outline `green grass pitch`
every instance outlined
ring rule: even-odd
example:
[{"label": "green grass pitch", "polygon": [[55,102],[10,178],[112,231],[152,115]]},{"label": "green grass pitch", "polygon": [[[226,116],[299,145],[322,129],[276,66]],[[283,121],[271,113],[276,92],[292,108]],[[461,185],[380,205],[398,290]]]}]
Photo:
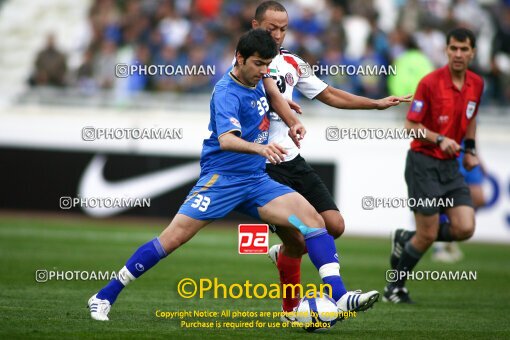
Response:
[{"label": "green grass pitch", "polygon": [[[1,339],[52,338],[110,338],[127,339],[154,338],[177,339],[181,338],[284,339],[307,339],[319,337],[329,339],[379,339],[488,338],[510,338],[510,254],[508,246],[470,243],[461,245],[466,257],[458,264],[438,264],[430,262],[428,253],[417,270],[460,270],[477,271],[477,281],[413,281],[408,286],[416,305],[394,305],[378,302],[373,309],[335,325],[328,333],[310,334],[300,329],[279,328],[207,329],[182,328],[179,320],[156,318],[156,311],[272,311],[280,310],[280,301],[269,299],[244,299],[182,298],[176,293],[177,281],[186,277],[197,279],[217,277],[224,284],[251,282],[269,284],[278,282],[277,271],[265,255],[237,255],[237,228],[235,224],[222,223],[226,228],[206,228],[188,243],[124,290],[110,313],[111,322],[97,322],[90,319],[86,305],[88,298],[104,285],[105,281],[53,281],[42,283],[35,282],[35,270],[40,269],[52,270],[109,271],[120,269],[127,258],[139,245],[157,235],[163,227],[132,222],[125,227],[116,223],[86,220],[0,217],[0,335]],[[336,241],[341,261],[341,272],[348,289],[383,290],[390,246],[388,239],[358,238],[346,237]],[[302,268],[302,283],[320,283],[316,270],[305,256]],[[230,319],[226,317],[211,321],[250,321],[255,318]],[[265,317],[254,319],[270,323],[278,320]],[[271,243],[277,243],[277,237],[271,236]],[[198,318],[186,318],[191,322]]]}]

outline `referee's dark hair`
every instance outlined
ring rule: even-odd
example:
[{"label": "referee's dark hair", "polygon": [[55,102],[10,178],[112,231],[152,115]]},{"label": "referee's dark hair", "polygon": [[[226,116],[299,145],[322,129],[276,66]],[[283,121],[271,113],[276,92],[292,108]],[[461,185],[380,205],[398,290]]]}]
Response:
[{"label": "referee's dark hair", "polygon": [[236,52],[239,52],[240,54],[245,60],[256,53],[263,59],[267,59],[274,58],[278,53],[276,42],[274,40],[271,36],[270,33],[262,29],[252,29],[241,36],[236,48]]},{"label": "referee's dark hair", "polygon": [[471,30],[464,28],[456,28],[447,33],[446,42],[447,46],[449,44],[452,37],[456,40],[461,42],[465,42],[467,38],[468,39],[472,48],[476,48],[476,38],[474,34]]},{"label": "referee's dark hair", "polygon": [[278,12],[287,12],[284,6],[278,2],[276,1],[265,1],[260,4],[256,9],[255,14],[255,20],[260,23],[264,18],[266,11],[271,10]]}]

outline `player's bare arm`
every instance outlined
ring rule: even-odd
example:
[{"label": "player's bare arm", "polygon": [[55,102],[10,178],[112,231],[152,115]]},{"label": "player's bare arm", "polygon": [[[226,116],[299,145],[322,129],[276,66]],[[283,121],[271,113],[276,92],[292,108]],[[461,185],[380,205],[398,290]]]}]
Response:
[{"label": "player's bare arm", "polygon": [[276,112],[289,128],[289,135],[290,137],[298,148],[300,147],[300,140],[303,139],[306,133],[306,129],[305,128],[300,121],[292,111],[290,106],[288,102],[280,93],[275,82],[272,78],[268,77],[263,79],[264,87],[268,98],[274,111]]},{"label": "player's bare arm", "polygon": [[301,106],[297,103],[292,100],[287,100],[287,101],[291,109],[295,111],[296,113],[301,114],[303,113],[302,110]]},{"label": "player's bare arm", "polygon": [[256,143],[248,142],[238,137],[233,133],[226,133],[219,137],[220,146],[222,150],[242,153],[257,154],[269,160],[273,164],[278,164],[284,160],[284,155],[288,153],[284,148],[279,145],[275,143],[270,143],[266,145]]},{"label": "player's bare arm", "polygon": [[[463,165],[467,170],[471,170],[472,169],[478,165],[480,165],[480,162],[476,154],[470,150],[469,151],[466,145],[466,150],[463,161]],[[474,142],[476,135],[476,119],[472,119],[469,124],[466,131],[465,140],[473,140]]]},{"label": "player's bare arm", "polygon": [[409,131],[413,130],[417,136],[421,135],[417,131],[419,130],[425,131],[425,138],[419,138],[420,140],[424,140],[434,144],[438,144],[443,153],[454,156],[460,149],[460,145],[454,140],[443,135],[442,141],[438,142],[438,138],[440,134],[431,130],[426,128],[423,124],[411,121],[406,118],[405,128]]},{"label": "player's bare arm", "polygon": [[343,109],[376,109],[381,110],[398,105],[403,102],[410,102],[412,97],[411,94],[399,97],[395,96],[391,96],[380,99],[371,99],[366,97],[354,95],[344,91],[335,88],[330,85],[315,98],[326,104],[333,107]]}]

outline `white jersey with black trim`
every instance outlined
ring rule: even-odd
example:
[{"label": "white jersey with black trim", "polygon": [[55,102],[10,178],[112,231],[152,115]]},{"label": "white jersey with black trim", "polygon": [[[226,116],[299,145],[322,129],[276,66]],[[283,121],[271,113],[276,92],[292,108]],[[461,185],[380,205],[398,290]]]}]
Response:
[{"label": "white jersey with black trim", "polygon": [[[328,85],[311,73],[311,69],[309,65],[299,57],[280,47],[279,54],[274,58],[269,67],[270,75],[276,82],[280,93],[288,100],[292,100],[293,92],[295,88],[305,96],[310,99],[314,98],[319,94],[326,89]],[[295,158],[299,154],[299,150],[288,135],[288,127],[275,112],[270,111],[269,142],[273,142],[278,144],[285,148],[288,153],[285,157],[285,161],[289,161]]]}]

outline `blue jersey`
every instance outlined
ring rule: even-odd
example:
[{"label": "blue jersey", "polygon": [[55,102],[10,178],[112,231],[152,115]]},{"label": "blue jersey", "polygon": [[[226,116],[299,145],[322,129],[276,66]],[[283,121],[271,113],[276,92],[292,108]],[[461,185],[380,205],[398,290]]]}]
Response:
[{"label": "blue jersey", "polygon": [[215,85],[210,104],[210,118],[209,129],[212,133],[210,137],[204,140],[201,158],[201,176],[211,173],[227,175],[240,175],[258,173],[263,173],[265,169],[265,158],[258,155],[224,151],[220,148],[219,139],[223,134],[232,132],[245,141],[263,144],[267,144],[268,139],[269,121],[269,106],[260,80],[255,87],[249,87],[241,83],[229,72]]}]

